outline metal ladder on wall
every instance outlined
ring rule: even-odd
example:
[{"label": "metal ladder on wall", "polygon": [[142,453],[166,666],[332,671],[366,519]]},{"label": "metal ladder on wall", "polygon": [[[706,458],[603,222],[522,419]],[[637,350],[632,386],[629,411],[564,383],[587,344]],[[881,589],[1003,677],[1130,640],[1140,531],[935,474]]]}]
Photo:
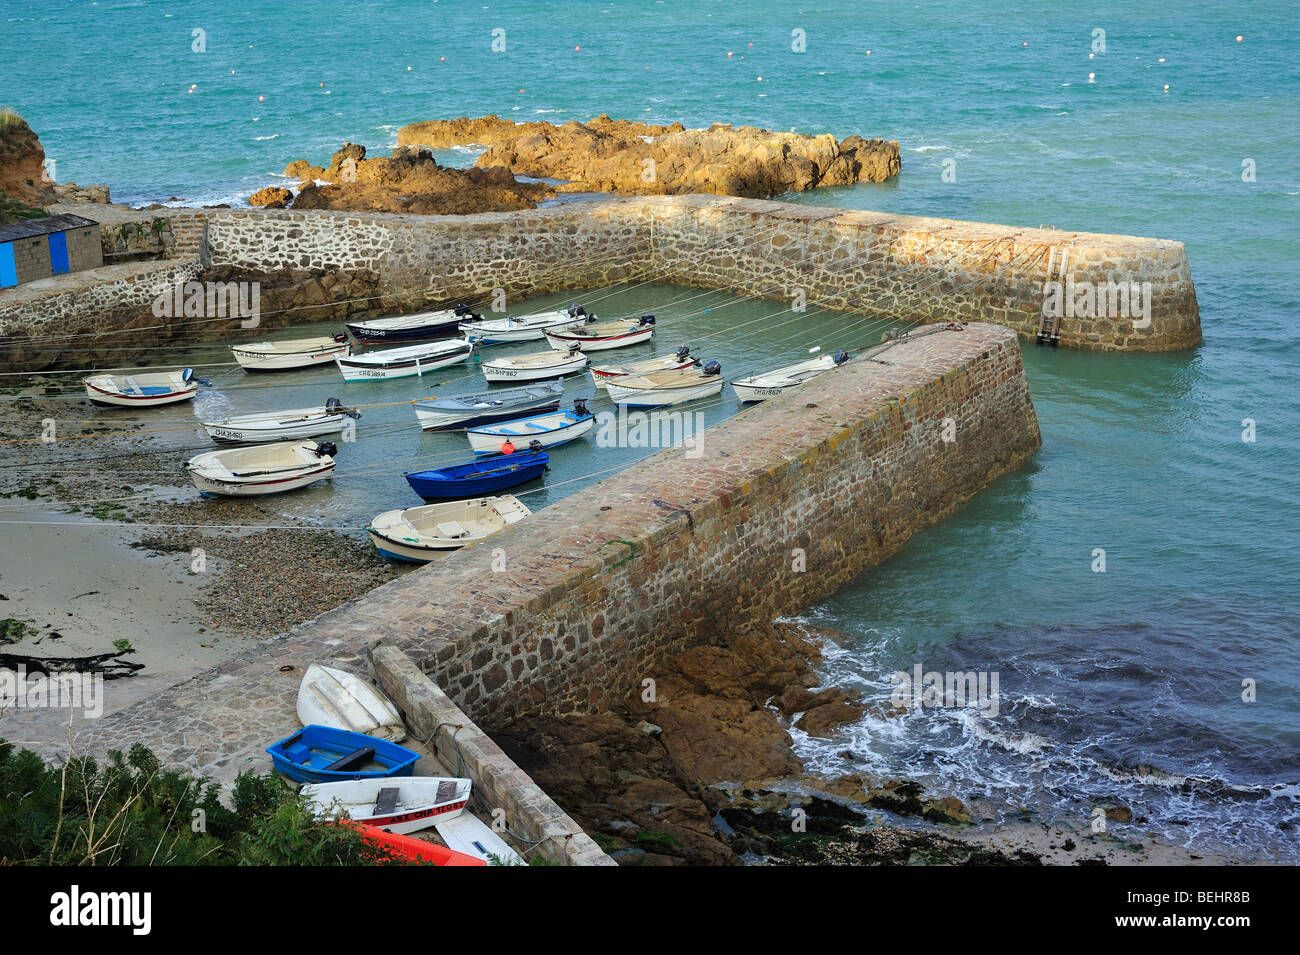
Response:
[{"label": "metal ladder on wall", "polygon": [[[1046,309],[1041,309],[1040,324],[1036,337],[1036,343],[1040,346],[1049,344],[1053,347],[1058,347],[1060,334],[1061,314],[1053,317],[1046,314]],[[1061,273],[1060,283],[1064,283],[1068,258],[1068,249],[1061,249]],[[1052,281],[1052,268],[1055,258],[1055,247],[1049,250],[1047,273],[1048,278],[1044,281]]]}]

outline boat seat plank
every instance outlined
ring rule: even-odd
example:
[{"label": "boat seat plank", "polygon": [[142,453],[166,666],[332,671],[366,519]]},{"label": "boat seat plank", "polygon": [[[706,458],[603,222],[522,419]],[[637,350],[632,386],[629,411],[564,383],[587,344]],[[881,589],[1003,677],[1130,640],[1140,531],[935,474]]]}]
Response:
[{"label": "boat seat plank", "polygon": [[374,815],[390,815],[395,811],[398,804],[399,792],[399,787],[383,787],[378,790],[377,797],[374,807]]},{"label": "boat seat plank", "polygon": [[451,801],[457,795],[458,783],[454,780],[442,780],[438,785],[435,800],[439,803]]},{"label": "boat seat plank", "polygon": [[447,538],[458,538],[469,536],[469,532],[459,522],[454,521],[439,522],[436,527],[440,535]]},{"label": "boat seat plank", "polygon": [[330,764],[324,767],[324,771],[333,772],[345,772],[358,769],[373,758],[375,751],[374,747],[361,747],[341,757]]}]

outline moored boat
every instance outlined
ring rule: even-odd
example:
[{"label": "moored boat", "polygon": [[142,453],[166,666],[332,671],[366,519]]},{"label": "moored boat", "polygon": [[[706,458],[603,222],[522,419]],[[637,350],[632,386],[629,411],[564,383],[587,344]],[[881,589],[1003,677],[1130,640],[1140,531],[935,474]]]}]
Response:
[{"label": "moored boat", "polygon": [[380,554],[386,558],[418,563],[428,563],[441,551],[456,549],[485,538],[531,515],[531,511],[512,495],[502,495],[465,501],[453,501],[385,512],[377,516],[365,529]]},{"label": "moored boat", "polygon": [[125,407],[146,407],[170,404],[192,399],[197,392],[201,380],[194,377],[192,368],[175,371],[126,375],[97,375],[83,378],[83,386],[88,397],[95,405]]},{"label": "moored boat", "polygon": [[406,834],[424,829],[455,817],[465,810],[471,790],[471,781],[463,778],[431,777],[409,775],[396,779],[389,778],[349,780],[310,784],[299,790],[315,816],[342,817],[396,834]]},{"label": "moored boat", "polygon": [[311,663],[300,685],[297,700],[297,715],[304,725],[321,725],[399,742],[406,737],[406,731],[396,707],[382,692],[358,676],[336,668]]},{"label": "moored boat", "polygon": [[474,353],[474,346],[468,339],[452,339],[381,350],[348,357],[338,357],[334,361],[347,382],[420,376],[467,359]]},{"label": "moored boat", "polygon": [[413,405],[414,412],[422,430],[431,432],[465,428],[518,417],[528,412],[540,412],[557,409],[563,393],[563,386],[557,382],[533,384],[522,388],[420,400]]},{"label": "moored boat", "polygon": [[466,434],[475,453],[481,455],[503,454],[503,446],[526,446],[531,448],[535,442],[542,447],[553,447],[580,438],[593,428],[595,417],[588,410],[583,399],[576,399],[572,410],[564,410],[510,420],[467,430]]},{"label": "moored boat", "polygon": [[658,371],[607,379],[606,390],[611,400],[618,404],[641,407],[655,407],[677,404],[720,394],[724,383],[720,363],[710,360],[703,367]]},{"label": "moored boat", "polygon": [[472,341],[484,344],[515,342],[543,339],[547,330],[555,330],[581,324],[586,321],[586,310],[578,303],[572,303],[565,309],[531,314],[515,317],[508,316],[498,319],[484,319],[461,323],[458,329]]},{"label": "moored boat", "polygon": [[681,369],[700,364],[698,360],[691,357],[689,346],[682,346],[672,355],[643,359],[618,365],[591,366],[592,379],[597,389],[602,389],[608,379],[631,375],[637,375],[655,371]]},{"label": "moored boat", "polygon": [[209,422],[203,422],[202,426],[216,443],[238,444],[305,439],[343,431],[345,419],[360,419],[360,412],[342,407],[337,398],[329,398],[325,406],[239,415]]},{"label": "moored boat", "polygon": [[461,304],[452,309],[432,310],[409,315],[393,316],[364,321],[347,323],[346,328],[356,341],[362,343],[386,343],[413,342],[456,335],[460,323],[469,320],[481,320],[482,316],[475,313],[465,304]]},{"label": "moored boat", "polygon": [[360,831],[365,842],[383,848],[391,856],[416,864],[425,863],[437,866],[485,866],[488,862],[477,856],[473,856],[412,836],[395,834],[376,827],[340,820],[337,824],[349,825]]},{"label": "moored boat", "polygon": [[827,372],[848,360],[849,354],[841,350],[832,355],[823,355],[757,375],[734,380],[731,384],[738,398],[743,402],[758,402],[777,395]]},{"label": "moored boat", "polygon": [[555,350],[502,357],[482,362],[482,371],[488,383],[553,379],[580,372],[588,366],[589,358],[575,345],[562,352]]},{"label": "moored boat", "polygon": [[260,496],[287,492],[301,488],[331,476],[335,468],[334,454],[338,451],[332,442],[275,443],[207,452],[187,460],[185,469],[198,490],[206,496]]},{"label": "moored boat", "polygon": [[353,732],[311,724],[294,734],[269,746],[265,751],[271,756],[275,770],[297,782],[313,783],[410,776],[419,757],[418,753],[392,742]]},{"label": "moored boat", "polygon": [[406,473],[405,478],[417,495],[426,500],[440,500],[483,496],[528,482],[541,476],[548,466],[549,456],[538,445],[538,450],[519,451],[508,455],[483,459],[443,468]]},{"label": "moored boat", "polygon": [[591,322],[565,329],[546,330],[545,335],[552,348],[562,349],[572,346],[580,347],[584,352],[615,349],[642,343],[651,339],[655,329],[655,316],[644,315],[637,319],[629,319],[601,322]]},{"label": "moored boat", "polygon": [[230,346],[230,350],[238,363],[247,371],[267,371],[300,369],[331,363],[336,357],[350,355],[352,347],[345,334],[278,341],[268,341]]}]

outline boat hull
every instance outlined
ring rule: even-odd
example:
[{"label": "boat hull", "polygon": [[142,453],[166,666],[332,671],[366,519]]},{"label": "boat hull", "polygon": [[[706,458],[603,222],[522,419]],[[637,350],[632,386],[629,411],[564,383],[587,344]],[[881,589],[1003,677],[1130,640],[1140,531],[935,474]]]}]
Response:
[{"label": "boat hull", "polygon": [[[331,454],[316,453],[314,444],[306,442],[298,446],[280,445],[208,452],[191,458],[184,467],[197,489],[206,496],[245,497],[264,496],[297,490],[332,476],[336,464]],[[271,461],[258,460],[242,465],[246,470],[232,471],[229,462],[243,458],[246,462],[250,454],[257,451],[259,457],[270,447],[287,449],[273,452]]]},{"label": "boat hull", "polygon": [[714,396],[721,392],[724,383],[723,378],[719,377],[714,380],[684,387],[635,389],[620,385],[617,378],[607,380],[606,389],[611,400],[617,404],[633,407],[661,407],[679,404]]},{"label": "boat hull", "polygon": [[[591,370],[595,389],[604,389],[608,381],[629,375],[639,373],[638,371],[619,371],[610,366],[601,368],[592,366]],[[673,359],[651,365],[647,362],[647,366],[639,371],[678,370],[688,368],[695,364],[695,359],[689,357],[685,359]]]},{"label": "boat hull", "polygon": [[566,349],[576,344],[585,352],[609,350],[639,344],[651,339],[655,329],[651,326],[632,330],[620,335],[608,336],[584,336],[579,331],[565,332],[546,332],[546,338],[551,347],[560,350]]},{"label": "boat hull", "polygon": [[518,452],[509,456],[481,461],[469,465],[405,474],[406,480],[416,494],[426,500],[440,500],[488,496],[496,492],[523,484],[541,477],[547,468],[550,457],[544,453]]},{"label": "boat hull", "polygon": [[483,363],[482,370],[485,378],[489,383],[548,380],[562,377],[583,371],[588,366],[588,358],[581,354],[574,358],[568,358],[555,364],[538,367],[509,367],[489,361]]},{"label": "boat hull", "polygon": [[[384,558],[416,563],[427,563],[442,552],[457,549],[481,541],[532,514],[521,502],[509,495],[425,505],[421,507],[389,511],[377,516],[365,529],[371,541]],[[437,534],[428,533],[427,529],[431,524]]]},{"label": "boat hull", "polygon": [[355,675],[332,667],[311,663],[300,685],[296,707],[298,717],[304,725],[314,724],[363,734],[396,742],[405,739],[406,730],[393,703],[377,689]]},{"label": "boat hull", "polygon": [[485,327],[471,323],[461,323],[459,330],[472,340],[481,344],[501,344],[515,342],[537,341],[545,338],[546,332],[570,328],[581,325],[586,321],[585,317],[578,317],[512,327],[503,323],[493,323]]},{"label": "boat hull", "polygon": [[371,344],[404,344],[456,336],[460,324],[465,320],[461,317],[453,315],[449,318],[432,320],[427,323],[412,327],[402,328],[392,328],[376,327],[367,323],[348,323],[345,327],[357,342]]},{"label": "boat hull", "polygon": [[[265,750],[272,759],[275,770],[297,782],[314,783],[367,779],[387,778],[412,775],[419,754],[394,743],[363,735],[311,724],[298,733],[276,743]],[[363,762],[358,754],[357,768],[329,769],[332,764],[363,749],[374,751]]]},{"label": "boat hull", "polygon": [[385,363],[361,361],[357,358],[336,358],[335,362],[345,381],[350,382],[418,377],[466,360],[473,354],[473,345],[466,344],[464,348],[448,353],[421,358],[417,356],[407,358],[391,359]]},{"label": "boat hull", "polygon": [[351,344],[341,343],[330,348],[283,354],[242,349],[236,346],[230,349],[236,360],[245,371],[255,372],[296,370],[330,364],[337,357],[343,357],[351,355]]},{"label": "boat hull", "polygon": [[394,834],[376,827],[347,822],[362,832],[363,838],[367,843],[382,847],[393,856],[414,863],[430,863],[436,866],[484,866],[488,863],[481,858],[456,851],[443,846],[410,836]]},{"label": "boat hull", "polygon": [[189,387],[159,395],[136,395],[114,392],[85,383],[85,391],[92,404],[103,407],[151,407],[172,404],[190,400],[197,394],[198,384],[193,382]]},{"label": "boat hull", "polygon": [[499,405],[489,405],[486,394],[483,407],[438,409],[436,405],[436,400],[414,404],[414,413],[423,431],[432,432],[458,430],[519,417],[530,412],[541,413],[558,409],[563,390],[558,384],[544,393],[531,396],[522,393],[516,400],[510,392],[500,392]]},{"label": "boat hull", "polygon": [[[431,827],[437,823],[455,818],[467,807],[471,786],[469,780],[460,778],[409,776],[396,781],[390,779],[347,781],[307,785],[301,791],[313,812],[322,816],[339,816],[395,834],[407,834]],[[397,788],[401,803],[390,811],[375,812],[380,789]]]},{"label": "boat hull", "polygon": [[299,440],[337,433],[343,430],[345,416],[341,414],[330,414],[291,424],[275,424],[269,422],[265,425],[250,424],[246,425],[233,424],[227,425],[221,422],[204,423],[203,427],[213,441],[219,444],[253,444],[267,442]]}]

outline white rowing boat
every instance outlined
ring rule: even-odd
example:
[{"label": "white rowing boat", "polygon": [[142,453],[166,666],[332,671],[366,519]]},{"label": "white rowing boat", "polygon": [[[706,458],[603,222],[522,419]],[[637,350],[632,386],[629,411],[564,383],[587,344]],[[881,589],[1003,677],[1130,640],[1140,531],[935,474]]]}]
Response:
[{"label": "white rowing boat", "polygon": [[640,407],[655,407],[678,404],[719,394],[723,386],[720,363],[710,360],[700,368],[694,367],[653,372],[607,379],[606,390],[611,400],[617,404]]},{"label": "white rowing boat", "polygon": [[140,407],[164,405],[192,399],[198,390],[199,380],[194,378],[192,369],[187,368],[177,371],[128,375],[99,375],[83,378],[83,385],[90,402],[101,406]]},{"label": "white rowing boat", "polygon": [[755,402],[765,400],[813,379],[847,361],[849,357],[847,353],[841,350],[832,355],[823,355],[757,375],[734,380],[731,384],[738,398],[743,402]]},{"label": "white rowing boat", "polygon": [[498,319],[488,319],[461,323],[458,329],[474,342],[485,344],[541,340],[548,330],[556,330],[582,324],[587,318],[585,309],[574,302],[565,309]]},{"label": "white rowing boat", "polygon": [[382,350],[348,357],[339,357],[334,360],[345,380],[350,382],[420,376],[467,359],[473,354],[475,346],[467,339],[451,339]]},{"label": "white rowing boat", "polygon": [[308,442],[278,443],[206,452],[188,460],[185,469],[198,490],[206,496],[260,496],[296,490],[331,476],[335,468],[336,445],[329,442],[320,443]]},{"label": "white rowing boat", "polygon": [[441,777],[403,776],[307,784],[299,791],[314,814],[323,817],[343,817],[397,834],[411,833],[451,820],[462,814],[468,802],[471,790],[470,779]]},{"label": "white rowing boat", "polygon": [[239,415],[202,423],[203,427],[215,442],[225,444],[258,443],[312,438],[343,431],[346,418],[358,419],[361,413],[341,406],[337,398],[329,398],[325,406]]},{"label": "white rowing boat", "polygon": [[553,350],[543,352],[509,356],[489,360],[482,363],[483,373],[487,382],[531,381],[557,378],[580,372],[587,367],[590,359],[574,345],[565,352]]},{"label": "white rowing boat", "polygon": [[562,410],[505,421],[465,430],[473,451],[478,455],[501,454],[503,445],[507,443],[516,448],[532,447],[535,441],[539,449],[556,446],[576,439],[588,433],[594,425],[595,417],[587,410],[584,399],[575,399],[573,410]]},{"label": "white rowing boat", "polygon": [[594,384],[597,389],[602,389],[608,379],[622,377],[628,375],[640,375],[648,372],[686,368],[699,364],[698,360],[691,357],[689,346],[683,346],[673,355],[644,359],[619,365],[592,366],[591,370]]},{"label": "white rowing boat", "polygon": [[427,563],[441,551],[456,549],[481,540],[531,515],[531,511],[511,494],[493,497],[425,505],[412,508],[391,510],[377,516],[365,529],[380,554],[387,558],[417,563]]},{"label": "white rowing boat", "polygon": [[336,357],[350,355],[352,347],[345,334],[279,341],[269,341],[230,346],[230,350],[238,363],[247,371],[291,370],[311,367],[331,363]]},{"label": "white rowing boat", "polygon": [[297,699],[297,714],[303,725],[317,725],[346,730],[396,742],[405,739],[406,731],[395,705],[378,689],[355,675],[339,669],[311,663],[301,682]]},{"label": "white rowing boat", "polygon": [[547,330],[545,334],[548,342],[555,350],[578,346],[585,352],[607,350],[635,345],[650,340],[655,330],[655,316],[645,315],[637,319],[629,319],[601,322],[593,322],[565,329]]}]

